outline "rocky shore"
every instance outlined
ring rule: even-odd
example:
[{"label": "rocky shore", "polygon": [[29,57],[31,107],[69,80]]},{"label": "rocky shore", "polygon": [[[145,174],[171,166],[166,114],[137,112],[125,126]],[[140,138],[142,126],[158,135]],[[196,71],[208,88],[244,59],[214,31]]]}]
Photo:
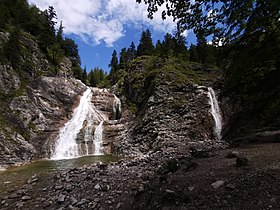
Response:
[{"label": "rocky shore", "polygon": [[185,155],[160,151],[148,154],[140,158],[135,158],[131,160],[122,160],[111,164],[99,163],[74,169],[61,173],[54,172],[46,176],[39,176],[34,174],[25,185],[18,189],[11,189],[8,195],[0,199],[0,209],[7,209],[125,209],[252,209],[280,209],[279,180],[280,169],[278,152],[280,144],[254,144],[220,150],[193,150]]}]

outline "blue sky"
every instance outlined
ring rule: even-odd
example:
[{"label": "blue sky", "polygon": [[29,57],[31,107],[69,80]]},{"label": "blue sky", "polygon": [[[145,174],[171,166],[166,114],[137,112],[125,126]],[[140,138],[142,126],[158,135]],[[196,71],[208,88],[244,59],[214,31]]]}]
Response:
[{"label": "blue sky", "polygon": [[[42,10],[47,9],[49,5],[54,7],[57,13],[58,18],[58,22],[62,21],[63,23],[65,36],[73,39],[78,45],[82,63],[82,67],[86,66],[88,71],[95,67],[99,67],[105,70],[109,70],[108,65],[110,61],[112,53],[114,49],[118,52],[124,47],[129,47],[132,41],[134,42],[137,48],[143,29],[148,29],[151,31],[154,42],[159,39],[162,40],[164,36],[167,32],[172,33],[176,25],[171,18],[163,21],[160,13],[155,14],[153,21],[147,18],[146,5],[142,4],[137,4],[135,0],[49,0],[29,0],[29,4],[34,4]],[[185,33],[188,43],[193,43],[195,39],[192,33],[186,32]],[[163,7],[158,10],[165,9]]]}]

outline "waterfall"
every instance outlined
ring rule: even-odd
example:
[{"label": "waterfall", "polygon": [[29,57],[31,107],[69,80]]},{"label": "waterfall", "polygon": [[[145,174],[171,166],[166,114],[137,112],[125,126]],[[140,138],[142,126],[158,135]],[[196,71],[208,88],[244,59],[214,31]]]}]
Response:
[{"label": "waterfall", "polygon": [[[95,154],[97,152],[98,155],[102,154],[101,152],[102,136],[102,127],[103,121],[108,118],[101,112],[95,108],[91,102],[92,96],[93,95],[92,91],[89,87],[84,93],[80,100],[78,107],[74,111],[72,117],[60,130],[58,137],[54,146],[54,150],[52,152],[51,159],[66,159],[73,158],[85,155]],[[93,126],[94,122],[101,122],[97,127],[94,134],[94,139],[92,134],[93,132]],[[83,140],[78,143],[77,139],[80,138],[80,131],[84,130]],[[99,142],[95,144],[95,140]],[[84,145],[81,144],[83,141]],[[97,146],[99,148],[94,148]]]},{"label": "waterfall", "polygon": [[121,102],[119,98],[117,98],[114,94],[113,112],[114,114],[114,119],[119,119],[121,116]]},{"label": "waterfall", "polygon": [[87,125],[87,127],[85,129],[84,142],[85,140],[85,155],[89,155],[90,153],[90,145],[93,141],[93,137],[92,133],[93,127],[90,123],[90,125]]},{"label": "waterfall", "polygon": [[79,106],[74,110],[72,117],[64,126],[64,127],[60,130],[58,138],[56,142],[54,151],[51,157],[53,159],[64,159],[77,157],[79,156],[78,145],[76,141],[77,134],[78,134],[83,127],[83,123],[85,120],[87,116],[90,104],[89,101],[91,100],[92,94],[91,90],[87,89],[84,93],[80,100]]},{"label": "waterfall", "polygon": [[219,106],[214,90],[210,87],[208,87],[208,96],[210,100],[211,109],[210,111],[213,117],[215,122],[214,131],[215,136],[217,141],[219,142],[220,141],[222,137],[221,133],[222,129],[222,118]]},{"label": "waterfall", "polygon": [[101,155],[103,154],[101,150],[101,148],[103,141],[103,121],[101,121],[99,125],[96,128],[94,134],[94,147],[95,145],[94,155]]}]

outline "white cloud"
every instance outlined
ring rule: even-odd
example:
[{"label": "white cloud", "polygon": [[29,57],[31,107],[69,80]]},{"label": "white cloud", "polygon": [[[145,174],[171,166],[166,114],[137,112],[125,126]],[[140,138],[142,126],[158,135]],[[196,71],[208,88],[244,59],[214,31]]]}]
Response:
[{"label": "white cloud", "polygon": [[[147,19],[147,6],[143,4],[137,4],[135,0],[58,0],[29,0],[29,2],[35,4],[42,10],[47,9],[49,5],[54,7],[58,15],[58,21],[63,20],[64,32],[67,34],[75,34],[80,36],[85,42],[93,44],[99,44],[103,41],[107,46],[111,46],[119,39],[125,35],[125,26],[140,28],[142,24],[147,25],[157,31],[164,32],[170,32],[174,29],[176,24],[169,18],[163,22],[161,18],[161,12],[155,13],[153,20]],[[158,8],[161,11],[165,8]]]}]

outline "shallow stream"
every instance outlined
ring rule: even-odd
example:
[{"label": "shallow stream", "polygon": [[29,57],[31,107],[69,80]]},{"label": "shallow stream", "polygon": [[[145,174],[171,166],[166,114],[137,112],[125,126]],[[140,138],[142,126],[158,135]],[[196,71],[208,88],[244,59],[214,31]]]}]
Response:
[{"label": "shallow stream", "polygon": [[110,155],[104,155],[100,156],[86,156],[78,158],[73,159],[59,160],[40,160],[27,164],[20,166],[10,168],[4,171],[0,171],[0,202],[4,196],[26,184],[27,184],[29,178],[30,178],[34,175],[38,175],[38,182],[44,182],[44,177],[50,176],[58,172],[62,172],[67,171],[71,169],[81,167],[85,165],[90,165],[94,163],[101,162],[105,163],[118,161],[117,157]]}]

